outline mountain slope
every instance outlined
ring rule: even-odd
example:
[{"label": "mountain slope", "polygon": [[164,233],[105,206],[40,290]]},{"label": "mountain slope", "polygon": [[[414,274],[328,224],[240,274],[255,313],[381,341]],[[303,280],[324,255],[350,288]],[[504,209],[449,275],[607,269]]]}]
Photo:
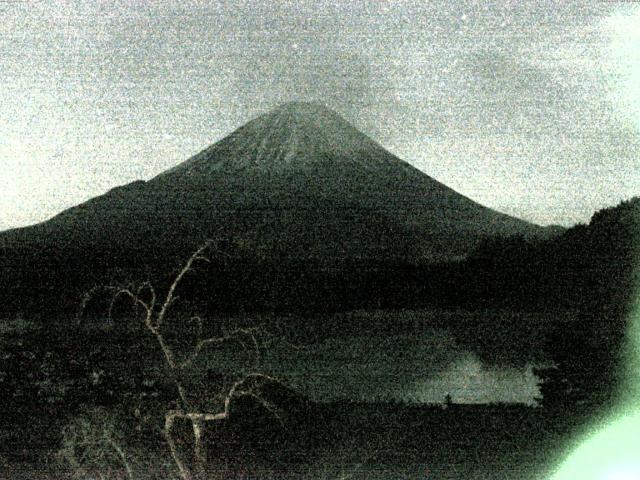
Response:
[{"label": "mountain slope", "polygon": [[314,103],[290,103],[255,119],[197,155],[147,182],[134,182],[66,211],[41,225],[4,234],[4,239],[12,238],[14,243],[50,242],[68,244],[119,245],[118,250],[166,249],[178,251],[190,247],[211,236],[233,237],[264,256],[294,257],[443,259],[464,256],[482,239],[488,236],[518,234],[528,236],[545,235],[544,229],[486,208],[459,194],[392,155],[332,111]]}]

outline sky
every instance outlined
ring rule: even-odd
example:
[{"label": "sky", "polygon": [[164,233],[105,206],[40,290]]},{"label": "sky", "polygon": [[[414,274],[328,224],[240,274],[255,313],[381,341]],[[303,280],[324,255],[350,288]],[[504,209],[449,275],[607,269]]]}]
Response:
[{"label": "sky", "polygon": [[640,193],[640,3],[608,1],[551,2],[545,1],[392,1],[158,1],[128,0],[100,1],[0,0],[0,230],[41,222],[64,209],[136,179],[148,179],[186,159],[258,115],[290,100],[312,100],[324,103],[395,154],[431,176],[484,205],[536,223],[569,225],[588,221],[594,211]]}]

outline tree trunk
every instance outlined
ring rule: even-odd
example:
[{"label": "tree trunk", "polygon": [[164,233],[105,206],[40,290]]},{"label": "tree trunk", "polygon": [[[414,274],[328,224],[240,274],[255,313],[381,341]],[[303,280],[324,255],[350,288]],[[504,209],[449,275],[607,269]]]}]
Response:
[{"label": "tree trunk", "polygon": [[192,418],[191,420],[194,436],[194,477],[198,480],[204,480],[206,471],[207,456],[202,436],[204,423],[201,419]]},{"label": "tree trunk", "polygon": [[[219,422],[227,419],[227,415],[226,410],[217,414],[194,412],[185,413],[181,411],[169,411],[165,417],[165,436],[170,449],[171,454],[178,468],[180,476],[182,480],[200,480],[218,478],[218,473],[213,477],[207,474],[207,457],[206,446],[203,438],[205,422]],[[194,444],[193,448],[194,458],[194,464],[192,470],[187,466],[180,455],[172,433],[173,425],[176,418],[188,419],[191,423],[194,435]]]},{"label": "tree trunk", "polygon": [[165,416],[165,427],[164,432],[166,440],[170,450],[170,452],[175,463],[178,468],[180,476],[182,480],[193,480],[192,476],[190,471],[184,463],[179,453],[173,437],[173,422],[178,414],[175,412],[168,412]]}]

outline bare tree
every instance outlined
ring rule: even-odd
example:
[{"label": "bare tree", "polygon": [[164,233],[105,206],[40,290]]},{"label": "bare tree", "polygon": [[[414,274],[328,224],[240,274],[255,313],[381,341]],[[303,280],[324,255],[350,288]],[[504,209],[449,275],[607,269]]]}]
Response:
[{"label": "bare tree", "polygon": [[[277,407],[260,395],[260,384],[277,381],[273,378],[262,373],[251,373],[234,382],[224,396],[223,408],[217,412],[201,412],[192,401],[183,381],[183,375],[186,370],[192,367],[196,359],[207,347],[233,341],[245,342],[248,338],[253,345],[258,359],[260,350],[257,338],[258,328],[236,328],[219,336],[202,338],[202,319],[198,317],[191,317],[199,323],[198,337],[189,354],[182,359],[176,354],[166,339],[164,334],[169,312],[177,299],[176,291],[187,274],[192,271],[196,262],[210,262],[204,253],[212,248],[213,242],[208,241],[194,252],[174,278],[164,298],[159,299],[151,282],[147,281],[136,286],[101,286],[90,290],[85,297],[81,311],[85,310],[88,303],[97,292],[101,290],[110,293],[109,317],[111,317],[116,303],[123,297],[129,300],[134,308],[134,312],[140,316],[146,328],[152,335],[161,349],[165,365],[168,369],[177,391],[180,408],[165,412],[164,433],[170,452],[183,480],[190,480],[203,477],[206,467],[206,451],[203,439],[204,426],[206,422],[219,422],[228,420],[232,401],[241,397],[251,397],[282,424],[282,417]],[[184,419],[190,422],[194,437],[193,451],[194,457],[194,465],[191,469],[181,456],[174,437],[174,424],[177,419]]]}]

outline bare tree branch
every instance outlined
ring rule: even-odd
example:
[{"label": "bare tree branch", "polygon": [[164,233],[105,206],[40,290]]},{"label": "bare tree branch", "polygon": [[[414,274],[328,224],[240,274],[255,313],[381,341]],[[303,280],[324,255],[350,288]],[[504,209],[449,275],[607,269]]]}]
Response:
[{"label": "bare tree branch", "polygon": [[162,324],[169,308],[173,302],[175,291],[185,275],[191,270],[195,261],[210,261],[201,255],[212,244],[212,240],[208,240],[191,256],[175,278],[171,286],[170,287],[164,302],[157,317],[155,327],[159,328]]},{"label": "bare tree branch", "polygon": [[184,361],[180,363],[180,368],[185,368],[191,366],[201,353],[203,349],[211,345],[216,345],[231,341],[239,341],[244,347],[244,344],[241,340],[242,335],[250,337],[254,345],[257,359],[259,360],[260,352],[260,347],[257,339],[255,333],[262,331],[258,328],[238,328],[219,337],[215,337],[199,340],[188,357]]},{"label": "bare tree branch", "polygon": [[[261,343],[257,336],[269,337],[257,327],[237,328],[227,331],[223,330],[223,335],[216,337],[202,338],[204,320],[198,316],[191,317],[198,323],[197,341],[187,358],[177,362],[175,353],[165,339],[162,328],[171,307],[178,299],[176,292],[185,276],[193,269],[195,262],[211,262],[203,253],[213,242],[209,240],[191,255],[174,279],[158,309],[158,301],[155,289],[149,280],[136,286],[121,286],[93,287],[84,297],[81,308],[81,315],[93,297],[100,291],[108,292],[111,296],[108,312],[110,318],[116,304],[121,297],[127,297],[136,309],[142,308],[144,325],[154,336],[161,350],[179,396],[183,409],[166,411],[164,433],[169,449],[182,480],[193,480],[193,474],[181,457],[173,436],[173,428],[176,419],[180,418],[190,420],[194,435],[195,471],[197,475],[203,474],[206,461],[206,454],[202,436],[204,422],[220,421],[228,419],[233,400],[243,397],[249,397],[259,404],[284,426],[284,422],[280,410],[261,395],[259,388],[267,382],[279,382],[268,375],[257,373],[250,374],[233,383],[224,398],[223,411],[216,413],[196,411],[182,382],[181,375],[185,369],[191,367],[206,347],[232,341],[236,341],[246,349],[245,338],[251,341],[255,354],[254,367],[260,363]],[[126,458],[121,456],[124,462]]]},{"label": "bare tree branch", "polygon": [[182,480],[192,480],[192,474],[183,461],[178,451],[177,446],[174,440],[172,432],[175,419],[179,417],[179,412],[170,411],[165,414],[165,425],[164,430],[165,438],[169,447],[170,452],[177,467]]},{"label": "bare tree branch", "polygon": [[106,443],[112,447],[119,457],[125,468],[128,476],[129,480],[133,480],[134,478],[133,471],[130,465],[126,455],[124,451],[120,445],[112,437],[109,432],[105,431],[104,434]]},{"label": "bare tree branch", "polygon": [[139,306],[143,308],[145,312],[145,323],[149,322],[152,316],[152,309],[147,303],[140,299],[138,295],[133,293],[130,289],[126,288],[122,288],[114,292],[111,300],[108,312],[109,317],[112,318],[113,310],[114,306],[119,298],[123,296],[129,297],[133,303],[135,307]]},{"label": "bare tree branch", "polygon": [[138,288],[135,295],[139,298],[146,291],[150,291],[151,298],[148,304],[151,311],[153,311],[155,307],[156,303],[156,293],[154,288],[150,281],[144,281]]},{"label": "bare tree branch", "polygon": [[224,408],[224,412],[228,414],[230,410],[230,406],[233,399],[248,393],[253,390],[241,390],[240,388],[244,385],[251,380],[261,380],[276,383],[280,383],[279,381],[272,377],[268,375],[259,373],[252,373],[235,382],[232,386],[227,395],[225,399]]}]

